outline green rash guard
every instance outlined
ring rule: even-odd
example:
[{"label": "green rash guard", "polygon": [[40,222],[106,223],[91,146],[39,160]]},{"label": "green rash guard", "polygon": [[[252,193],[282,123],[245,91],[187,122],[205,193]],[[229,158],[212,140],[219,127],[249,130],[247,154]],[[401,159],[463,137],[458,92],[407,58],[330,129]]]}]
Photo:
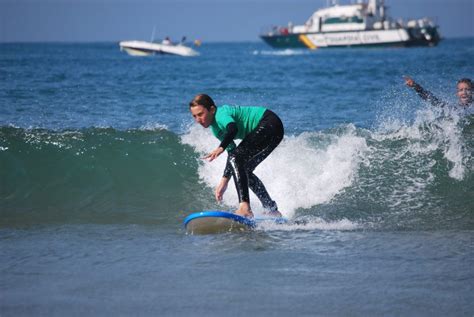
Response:
[{"label": "green rash guard", "polygon": [[[243,139],[258,126],[259,123],[262,118],[264,113],[267,109],[263,107],[247,107],[223,105],[216,108],[215,118],[211,125],[211,132],[221,141],[223,140],[227,132],[227,124],[234,122],[237,126],[237,132],[236,139]],[[231,142],[227,148],[227,151],[232,151],[236,146],[234,142]]]}]

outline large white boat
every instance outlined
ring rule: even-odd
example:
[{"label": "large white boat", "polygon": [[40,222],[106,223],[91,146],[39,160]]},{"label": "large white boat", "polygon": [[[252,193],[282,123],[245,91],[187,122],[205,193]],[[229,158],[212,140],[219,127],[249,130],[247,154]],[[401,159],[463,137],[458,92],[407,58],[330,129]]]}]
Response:
[{"label": "large white boat", "polygon": [[160,43],[141,41],[123,41],[119,43],[119,45],[121,50],[126,51],[129,55],[136,56],[143,56],[159,54],[167,54],[183,56],[196,56],[200,54],[193,49],[183,44]]},{"label": "large white boat", "polygon": [[360,0],[354,4],[339,5],[337,1],[333,1],[328,7],[315,11],[304,25],[295,25],[289,24],[283,27],[275,27],[259,36],[269,45],[276,48],[307,48],[311,49],[331,47],[382,46],[434,46],[441,40],[438,31],[438,26],[430,20],[426,18],[404,22],[400,19],[395,21],[386,15],[386,7],[383,0],[370,0],[366,2]]}]

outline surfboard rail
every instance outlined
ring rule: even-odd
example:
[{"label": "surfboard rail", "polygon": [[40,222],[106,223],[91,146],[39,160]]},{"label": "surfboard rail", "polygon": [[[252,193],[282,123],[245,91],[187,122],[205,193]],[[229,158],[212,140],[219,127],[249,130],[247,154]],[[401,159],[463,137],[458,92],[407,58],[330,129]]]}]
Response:
[{"label": "surfboard rail", "polygon": [[237,215],[232,213],[221,211],[209,210],[211,211],[203,211],[191,214],[184,219],[184,226],[187,233],[196,234],[203,234],[220,233],[238,231],[246,231],[255,228],[256,224],[254,220]]},{"label": "surfboard rail", "polygon": [[256,228],[259,222],[267,221],[271,221],[277,224],[287,223],[287,219],[279,217],[247,218],[230,212],[214,210],[209,210],[193,213],[186,217],[183,222],[184,227],[187,233],[192,234],[209,234],[216,233],[235,232],[248,231]]}]

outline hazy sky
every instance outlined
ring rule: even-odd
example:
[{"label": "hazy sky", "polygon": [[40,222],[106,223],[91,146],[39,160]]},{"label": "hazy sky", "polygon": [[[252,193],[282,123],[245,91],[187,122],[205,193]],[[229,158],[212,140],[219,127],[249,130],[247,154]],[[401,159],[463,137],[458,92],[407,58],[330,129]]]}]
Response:
[{"label": "hazy sky", "polygon": [[[156,39],[170,36],[174,39],[179,39],[185,34],[189,40],[200,39],[208,42],[215,41],[257,41],[259,32],[273,25],[286,25],[290,20],[295,24],[303,24],[316,9],[327,5],[325,0],[176,0],[0,0],[0,42],[59,41],[80,42],[113,41],[132,39],[149,40],[154,27],[156,27]],[[474,36],[474,0],[384,0],[389,9],[389,14],[394,18],[420,18],[426,16],[434,18],[440,26],[441,35],[448,38]],[[340,3],[348,3],[351,1],[340,1]]]}]

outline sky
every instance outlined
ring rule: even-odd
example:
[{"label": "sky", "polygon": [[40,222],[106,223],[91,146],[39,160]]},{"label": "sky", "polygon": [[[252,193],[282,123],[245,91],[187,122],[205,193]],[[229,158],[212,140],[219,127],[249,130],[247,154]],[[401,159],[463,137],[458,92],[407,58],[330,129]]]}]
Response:
[{"label": "sky", "polygon": [[[200,39],[204,42],[222,42],[259,41],[258,36],[262,31],[270,29],[272,25],[286,25],[291,21],[294,25],[303,24],[315,10],[326,6],[327,0],[167,0],[0,0],[0,42],[104,42],[126,40],[150,40],[155,28],[155,39],[161,39],[168,36],[178,41],[184,35],[190,40]],[[403,19],[428,17],[433,18],[440,27],[441,36],[446,38],[463,37],[474,37],[474,0],[385,0],[390,17]],[[340,0],[340,4],[352,2]]]}]

